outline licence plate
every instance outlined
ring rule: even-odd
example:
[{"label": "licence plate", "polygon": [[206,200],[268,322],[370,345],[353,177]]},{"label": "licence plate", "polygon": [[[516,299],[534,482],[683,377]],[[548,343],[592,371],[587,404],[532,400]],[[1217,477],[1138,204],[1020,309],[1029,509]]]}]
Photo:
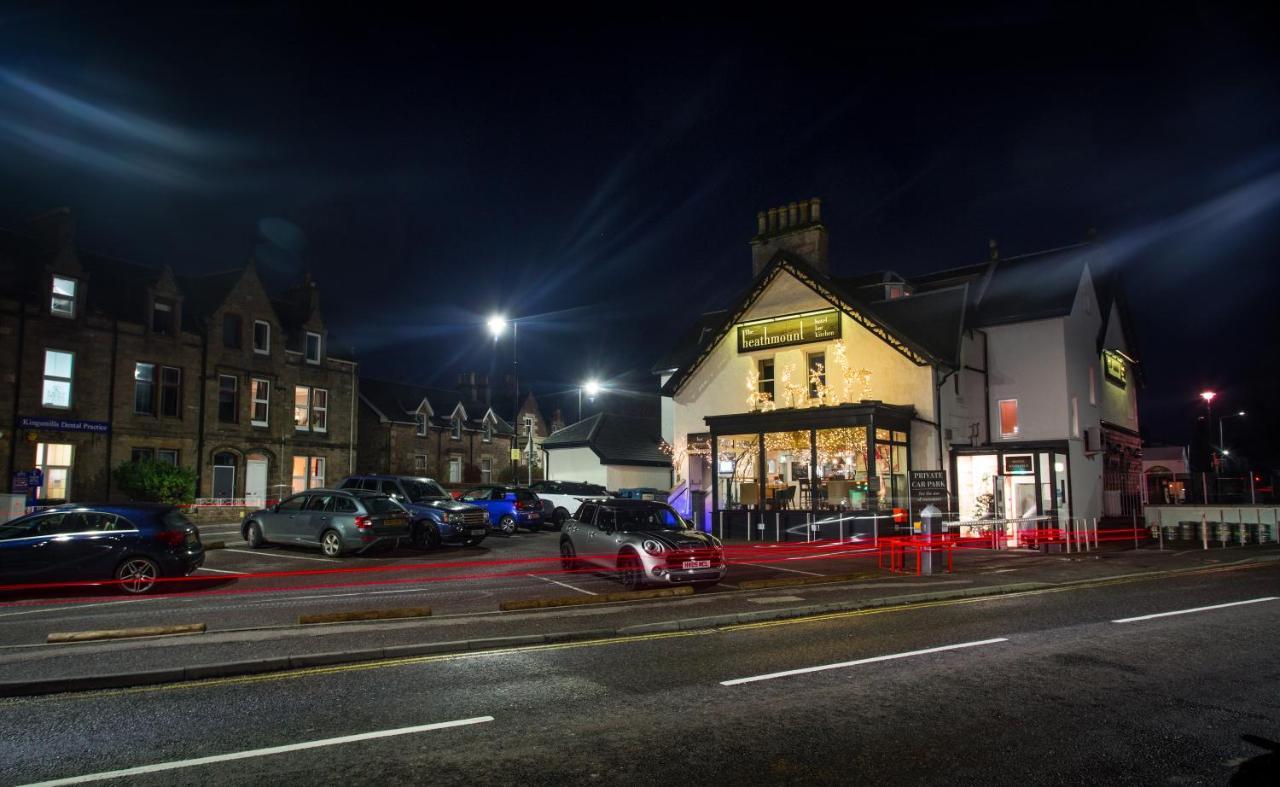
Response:
[{"label": "licence plate", "polygon": [[403,527],[405,524],[405,520],[400,518],[395,518],[393,519],[387,519],[382,522],[385,527]]},{"label": "licence plate", "polygon": [[530,519],[538,519],[542,516],[538,513],[530,513],[529,516]]},{"label": "licence plate", "polygon": [[486,531],[483,529],[472,529],[468,532],[472,536],[482,536],[486,535]]},{"label": "licence plate", "polygon": [[689,560],[683,562],[683,569],[701,569],[710,568],[711,564],[710,560]]}]

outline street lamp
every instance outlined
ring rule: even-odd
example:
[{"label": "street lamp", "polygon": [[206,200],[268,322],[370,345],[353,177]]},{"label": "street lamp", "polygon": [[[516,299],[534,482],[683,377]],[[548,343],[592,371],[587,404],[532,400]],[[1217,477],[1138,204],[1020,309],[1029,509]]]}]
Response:
[{"label": "street lamp", "polygon": [[578,421],[582,421],[582,395],[585,390],[589,399],[593,401],[598,394],[603,390],[602,386],[597,380],[591,379],[578,388]]},{"label": "street lamp", "polygon": [[[518,331],[519,319],[508,320],[504,315],[494,313],[486,321],[486,326],[496,343],[505,331],[507,325],[511,324],[513,340],[513,372],[514,394],[512,426],[516,431],[518,438],[520,405],[519,392],[518,363]],[[532,464],[532,433],[527,437],[528,443],[528,477],[531,484]]]},{"label": "street lamp", "polygon": [[1224,457],[1227,456],[1229,453],[1225,446],[1223,423],[1227,419],[1246,416],[1246,412],[1242,410],[1234,414],[1222,416],[1218,419],[1219,427],[1219,447]]},{"label": "street lamp", "polygon": [[[1206,429],[1212,430],[1212,402],[1217,394],[1213,391],[1205,390],[1198,395],[1206,402]],[[1206,435],[1206,439],[1210,444],[1210,457],[1214,466],[1215,472],[1220,472],[1220,465],[1217,453],[1213,451],[1211,431]]]}]

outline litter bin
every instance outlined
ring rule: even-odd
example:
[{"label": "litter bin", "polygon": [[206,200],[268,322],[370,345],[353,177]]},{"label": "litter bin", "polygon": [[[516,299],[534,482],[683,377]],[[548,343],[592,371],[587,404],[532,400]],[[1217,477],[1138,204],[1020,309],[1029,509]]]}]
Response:
[{"label": "litter bin", "polygon": [[1179,536],[1179,527],[1175,525],[1163,525],[1164,537],[1164,541],[1171,542],[1178,540]]},{"label": "litter bin", "polygon": [[1199,523],[1190,521],[1179,521],[1179,540],[1188,541],[1195,540],[1197,536]]}]

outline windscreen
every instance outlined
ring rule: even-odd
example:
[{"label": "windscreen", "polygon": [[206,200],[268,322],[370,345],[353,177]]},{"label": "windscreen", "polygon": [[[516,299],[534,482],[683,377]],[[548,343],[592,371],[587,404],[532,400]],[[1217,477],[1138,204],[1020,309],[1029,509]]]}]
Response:
[{"label": "windscreen", "polygon": [[668,507],[655,505],[656,506],[629,506],[613,509],[617,528],[622,531],[657,530],[680,530],[684,528],[684,523],[674,511]]}]

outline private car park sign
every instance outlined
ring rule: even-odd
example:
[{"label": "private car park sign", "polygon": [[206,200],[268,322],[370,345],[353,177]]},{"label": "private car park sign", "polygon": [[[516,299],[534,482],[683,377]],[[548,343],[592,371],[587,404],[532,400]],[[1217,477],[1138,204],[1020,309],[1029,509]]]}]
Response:
[{"label": "private car park sign", "polygon": [[948,494],[945,472],[941,470],[910,471],[909,481],[912,507],[917,510],[929,505],[934,505],[945,511]]}]

